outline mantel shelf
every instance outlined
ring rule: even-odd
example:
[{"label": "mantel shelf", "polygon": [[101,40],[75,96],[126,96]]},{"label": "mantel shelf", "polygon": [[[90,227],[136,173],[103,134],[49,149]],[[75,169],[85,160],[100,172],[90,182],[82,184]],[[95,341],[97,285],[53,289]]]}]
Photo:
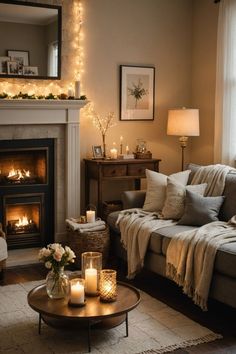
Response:
[{"label": "mantel shelf", "polygon": [[56,100],[52,99],[52,100],[48,99],[48,100],[44,99],[40,100],[41,99],[0,99],[0,109],[54,109],[80,109],[84,107],[89,101],[87,100],[76,100],[78,99],[70,100]]}]

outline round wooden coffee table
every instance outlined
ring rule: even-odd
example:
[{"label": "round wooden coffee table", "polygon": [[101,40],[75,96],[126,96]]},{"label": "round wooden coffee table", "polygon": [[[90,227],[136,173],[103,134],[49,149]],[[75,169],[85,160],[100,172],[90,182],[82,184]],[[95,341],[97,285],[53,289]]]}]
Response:
[{"label": "round wooden coffee table", "polygon": [[118,281],[117,286],[117,301],[108,303],[100,302],[99,296],[91,297],[86,297],[86,305],[82,307],[73,307],[68,304],[68,298],[55,300],[50,299],[47,294],[45,284],[36,287],[29,292],[28,297],[28,305],[39,314],[38,332],[41,333],[41,319],[48,325],[58,328],[65,328],[78,329],[82,327],[87,328],[88,347],[89,353],[91,350],[91,346],[90,337],[91,329],[96,327],[108,329],[116,326],[125,321],[126,323],[126,337],[128,337],[128,312],[135,308],[140,303],[140,292],[134,287]]}]

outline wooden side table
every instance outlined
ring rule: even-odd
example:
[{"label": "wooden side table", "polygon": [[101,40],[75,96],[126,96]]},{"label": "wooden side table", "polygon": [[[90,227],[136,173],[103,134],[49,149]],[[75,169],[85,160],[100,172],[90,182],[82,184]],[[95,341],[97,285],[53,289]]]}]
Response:
[{"label": "wooden side table", "polygon": [[88,205],[90,201],[90,182],[92,179],[97,181],[97,189],[98,203],[97,207],[98,211],[98,215],[101,215],[102,202],[103,182],[110,180],[134,180],[134,188],[139,191],[141,178],[145,178],[145,169],[153,170],[158,172],[160,159],[142,159],[122,160],[118,160],[88,159],[84,159],[85,165],[85,204]]}]

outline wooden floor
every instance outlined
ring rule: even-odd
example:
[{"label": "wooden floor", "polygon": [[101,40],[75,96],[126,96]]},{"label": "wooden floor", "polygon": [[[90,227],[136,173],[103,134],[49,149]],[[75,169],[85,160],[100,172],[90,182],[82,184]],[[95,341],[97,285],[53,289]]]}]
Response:
[{"label": "wooden floor", "polygon": [[[180,312],[204,326],[209,328],[214,331],[223,335],[223,339],[189,348],[183,350],[181,349],[173,351],[172,353],[179,354],[195,353],[230,354],[236,354],[236,310],[215,301],[209,301],[209,310],[206,312],[201,311],[197,306],[195,306],[189,298],[182,294],[181,289],[171,282],[156,275],[145,271],[144,271],[129,283],[141,289]],[[42,264],[35,264],[33,265],[10,268],[5,271],[4,279],[1,284],[2,286],[22,282],[44,279],[48,271]],[[120,269],[118,271],[118,280],[127,281],[125,277],[125,271]]]}]

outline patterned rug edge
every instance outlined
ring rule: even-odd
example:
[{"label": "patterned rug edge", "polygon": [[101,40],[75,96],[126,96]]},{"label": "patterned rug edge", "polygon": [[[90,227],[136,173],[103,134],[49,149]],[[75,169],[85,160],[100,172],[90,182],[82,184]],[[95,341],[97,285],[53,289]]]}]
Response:
[{"label": "patterned rug edge", "polygon": [[161,354],[170,352],[174,350],[181,349],[193,346],[196,346],[200,344],[204,344],[205,343],[214,341],[218,339],[222,339],[223,337],[221,334],[211,333],[207,335],[203,337],[202,337],[192,340],[185,341],[181,343],[173,345],[170,345],[170,346],[157,349],[149,349],[149,350],[137,353],[138,354]]}]

